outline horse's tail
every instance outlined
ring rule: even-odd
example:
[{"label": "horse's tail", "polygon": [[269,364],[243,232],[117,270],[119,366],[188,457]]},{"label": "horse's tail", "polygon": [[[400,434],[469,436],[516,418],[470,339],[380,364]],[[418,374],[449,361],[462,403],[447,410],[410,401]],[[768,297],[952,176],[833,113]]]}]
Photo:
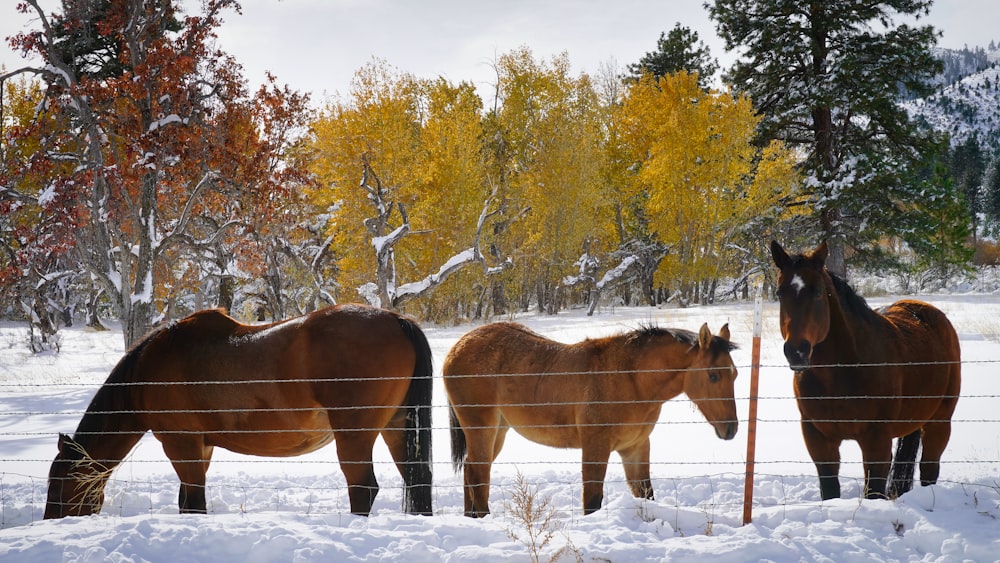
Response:
[{"label": "horse's tail", "polygon": [[464,431],[461,427],[453,406],[449,403],[450,426],[451,440],[451,451],[453,467],[456,474],[463,469],[465,459],[467,452],[467,443]]},{"label": "horse's tail", "polygon": [[407,410],[405,431],[406,459],[404,465],[404,511],[414,514],[432,515],[432,433],[431,412],[433,388],[433,374],[432,353],[425,334],[415,322],[404,317],[399,317],[399,322],[404,332],[413,345],[416,353],[415,368],[405,400],[404,406]]},{"label": "horse's tail", "polygon": [[887,497],[896,498],[911,490],[913,484],[916,460],[921,440],[922,430],[918,429],[898,439],[896,452],[892,462],[890,474],[890,483]]}]

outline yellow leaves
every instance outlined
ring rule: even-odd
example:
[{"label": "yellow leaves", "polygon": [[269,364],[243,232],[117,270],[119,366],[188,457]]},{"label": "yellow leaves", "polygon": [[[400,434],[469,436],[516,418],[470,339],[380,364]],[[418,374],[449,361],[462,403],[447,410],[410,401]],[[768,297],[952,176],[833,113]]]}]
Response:
[{"label": "yellow leaves", "polygon": [[[607,253],[632,241],[663,243],[672,249],[660,270],[659,281],[667,286],[720,277],[730,264],[727,248],[760,216],[775,216],[797,182],[794,156],[778,143],[756,148],[754,138],[758,119],[748,98],[700,88],[696,75],[681,73],[657,79],[647,76],[625,87],[621,98],[601,97],[588,75],[571,76],[568,55],[537,61],[527,47],[497,58],[497,102],[486,114],[473,84],[453,84],[443,79],[419,80],[376,60],[356,73],[349,99],[331,102],[312,126],[313,173],[321,186],[309,195],[314,204],[334,210],[330,225],[346,299],[355,299],[354,288],[373,280],[376,260],[363,222],[377,213],[360,183],[363,160],[369,162],[385,188],[387,201],[407,209],[412,231],[397,245],[396,264],[399,284],[418,279],[436,270],[449,257],[471,245],[479,213],[494,188],[503,207],[497,229],[484,233],[500,260],[512,255],[518,271],[507,278],[508,288],[520,282],[520,297],[561,283],[585,248],[603,256],[604,266],[614,265]],[[473,285],[482,279],[468,271],[454,280]],[[398,212],[391,216],[389,230],[402,222]],[[453,288],[454,294],[468,293],[468,288]]]},{"label": "yellow leaves", "polygon": [[341,284],[348,293],[345,298],[354,300],[353,289],[371,280],[375,269],[371,236],[363,222],[378,213],[367,193],[360,185],[363,159],[368,161],[384,188],[386,201],[396,205],[390,229],[402,223],[398,205],[406,207],[412,231],[398,246],[397,267],[400,283],[416,280],[436,270],[451,254],[471,245],[476,224],[484,199],[484,171],[479,149],[482,104],[472,84],[453,85],[445,80],[421,81],[388,67],[384,62],[374,61],[356,73],[349,100],[331,103],[312,127],[313,147],[316,157],[312,168],[321,186],[309,195],[315,204],[335,208],[331,230],[335,236],[334,249],[340,256]]},{"label": "yellow leaves", "polygon": [[499,58],[497,67],[501,100],[497,120],[512,160],[508,165],[507,194],[522,207],[531,207],[530,219],[514,224],[510,242],[520,247],[523,265],[536,273],[548,271],[552,283],[572,272],[573,264],[582,252],[584,241],[598,234],[601,220],[597,213],[600,203],[600,117],[597,96],[588,76],[570,77],[568,57],[564,54],[547,62],[536,61],[526,47]]},{"label": "yellow leaves", "polygon": [[764,213],[767,206],[774,206],[778,196],[790,190],[795,180],[792,156],[779,145],[773,144],[760,151],[752,144],[758,120],[749,99],[726,92],[701,90],[695,75],[682,72],[657,79],[647,74],[628,89],[623,105],[623,135],[637,173],[634,188],[648,191],[648,210],[651,230],[672,249],[662,271],[661,281],[695,281],[716,276],[723,263],[722,248],[738,227]]}]

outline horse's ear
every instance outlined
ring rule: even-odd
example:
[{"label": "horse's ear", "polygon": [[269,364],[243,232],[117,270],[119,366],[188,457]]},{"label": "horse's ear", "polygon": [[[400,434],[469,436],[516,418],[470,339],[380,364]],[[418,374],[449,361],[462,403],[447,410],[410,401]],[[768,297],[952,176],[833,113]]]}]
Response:
[{"label": "horse's ear", "polygon": [[719,332],[718,336],[724,340],[730,341],[730,331],[727,323],[722,326]]},{"label": "horse's ear", "polygon": [[810,254],[810,260],[816,263],[821,267],[824,265],[829,254],[828,246],[826,239]]},{"label": "horse's ear", "polygon": [[773,240],[772,241],[770,246],[772,258],[775,264],[779,269],[783,269],[789,260],[789,256],[777,241]]},{"label": "horse's ear", "polygon": [[710,346],[713,336],[709,328],[707,323],[704,323],[700,329],[699,334],[699,347],[703,350],[708,350]]},{"label": "horse's ear", "polygon": [[59,453],[62,454],[64,449],[65,444],[70,441],[69,436],[63,433],[59,433],[58,436],[57,448]]}]

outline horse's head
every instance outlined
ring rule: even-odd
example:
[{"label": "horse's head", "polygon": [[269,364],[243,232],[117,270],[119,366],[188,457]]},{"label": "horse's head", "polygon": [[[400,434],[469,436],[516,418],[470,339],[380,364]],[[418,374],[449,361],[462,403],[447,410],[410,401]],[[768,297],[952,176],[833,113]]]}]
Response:
[{"label": "horse's head", "polygon": [[777,293],[780,306],[780,330],[785,342],[784,353],[792,370],[803,371],[809,367],[814,347],[826,339],[830,328],[830,306],[826,281],[825,262],[829,252],[825,241],[809,254],[789,256],[776,240],[771,242],[772,257],[779,270]]},{"label": "horse's head", "polygon": [[730,341],[730,332],[727,324],[722,327],[718,335],[713,335],[706,322],[701,328],[698,335],[698,344],[692,351],[695,357],[684,376],[684,392],[694,403],[714,428],[718,437],[727,440],[734,438],[738,429],[736,406],[734,396],[734,383],[737,376],[737,371],[729,353],[736,347]]},{"label": "horse's head", "polygon": [[60,434],[58,444],[59,452],[50,468],[47,499],[44,515],[44,519],[89,515],[99,512],[104,500],[104,484],[110,472],[90,457],[82,446],[67,435]]}]

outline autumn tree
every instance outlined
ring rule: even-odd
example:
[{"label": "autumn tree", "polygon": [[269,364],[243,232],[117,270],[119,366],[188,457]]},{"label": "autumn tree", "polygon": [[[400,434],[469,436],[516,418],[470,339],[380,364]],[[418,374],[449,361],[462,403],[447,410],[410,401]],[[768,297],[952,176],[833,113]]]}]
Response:
[{"label": "autumn tree", "polygon": [[502,236],[500,243],[515,257],[517,284],[511,287],[524,310],[533,301],[540,310],[555,312],[562,306],[563,283],[566,277],[577,272],[576,262],[590,241],[597,241],[601,223],[599,183],[599,101],[588,75],[571,76],[568,55],[555,56],[549,62],[536,60],[529,49],[521,48],[501,56],[496,63],[498,78],[498,107],[488,121],[492,137],[490,149],[495,178],[501,179],[502,195],[509,203],[506,208],[508,216],[522,217]]},{"label": "autumn tree", "polygon": [[74,266],[73,245],[63,221],[46,219],[63,211],[49,186],[58,176],[72,172],[73,163],[47,160],[41,157],[48,146],[48,140],[66,126],[65,121],[51,114],[36,116],[36,109],[44,102],[43,82],[22,77],[2,83],[3,98],[0,102],[0,227],[0,306],[29,320],[29,346],[36,351],[58,347],[56,332],[60,326],[72,324],[74,311],[81,306],[86,293],[77,291],[84,283]]},{"label": "autumn tree", "polygon": [[393,309],[418,296],[428,295],[454,273],[471,264],[486,264],[479,248],[479,236],[493,204],[492,193],[484,179],[478,150],[480,101],[470,84],[455,86],[443,80],[423,81],[397,71],[382,61],[374,61],[357,72],[352,83],[351,100],[332,102],[313,124],[314,173],[320,184],[311,194],[315,204],[332,210],[329,230],[339,270],[338,281],[347,300],[360,298]]},{"label": "autumn tree", "polygon": [[[183,17],[172,0],[120,0],[96,3],[64,1],[62,13],[47,15],[35,0],[28,0],[22,7],[36,15],[41,28],[15,37],[13,46],[42,60],[42,65],[12,70],[3,78],[28,73],[40,77],[48,85],[42,115],[52,115],[67,126],[45,139],[47,146],[35,155],[44,163],[72,163],[72,171],[54,174],[48,182],[53,225],[72,246],[80,268],[109,299],[121,316],[126,343],[135,342],[163,314],[156,304],[173,276],[175,261],[182,268],[201,261],[197,254],[227,236],[237,234],[243,218],[262,212],[257,204],[278,199],[267,191],[276,184],[250,184],[232,159],[267,158],[251,151],[237,154],[227,151],[224,135],[233,133],[222,120],[235,102],[248,99],[239,68],[232,59],[211,47],[222,12],[239,6],[232,0],[205,1],[202,14]],[[257,189],[262,192],[255,205],[235,207],[227,194]],[[25,183],[36,173],[34,167],[20,169]],[[243,127],[262,125],[250,119]]]},{"label": "autumn tree", "polygon": [[775,203],[792,190],[797,181],[794,156],[778,142],[760,148],[753,144],[759,120],[748,97],[722,92],[707,92],[700,86],[696,75],[682,72],[658,78],[646,74],[628,88],[622,106],[621,133],[628,151],[623,160],[633,172],[626,198],[642,203],[633,213],[644,218],[651,236],[669,250],[658,265],[656,284],[676,287],[689,299],[711,299],[718,278],[742,274],[733,265],[744,262],[738,253],[749,244],[747,228],[774,213]]}]

